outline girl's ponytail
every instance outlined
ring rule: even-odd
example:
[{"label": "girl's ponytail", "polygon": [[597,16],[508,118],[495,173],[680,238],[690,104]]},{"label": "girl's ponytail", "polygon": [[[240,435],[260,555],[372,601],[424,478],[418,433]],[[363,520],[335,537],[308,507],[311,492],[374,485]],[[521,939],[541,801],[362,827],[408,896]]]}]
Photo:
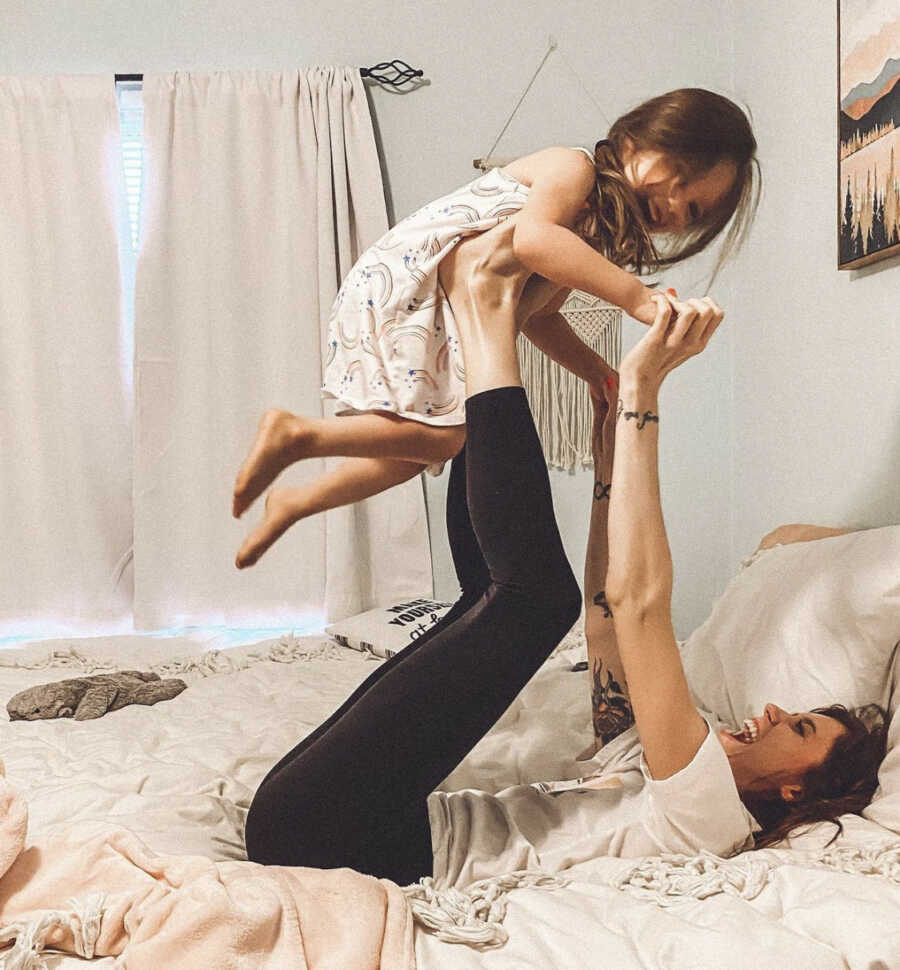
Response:
[{"label": "girl's ponytail", "polygon": [[589,210],[576,227],[586,241],[614,263],[637,273],[656,270],[659,256],[646,224],[637,195],[625,177],[616,151],[608,138],[596,142],[594,153],[596,181],[595,189],[588,198]]}]

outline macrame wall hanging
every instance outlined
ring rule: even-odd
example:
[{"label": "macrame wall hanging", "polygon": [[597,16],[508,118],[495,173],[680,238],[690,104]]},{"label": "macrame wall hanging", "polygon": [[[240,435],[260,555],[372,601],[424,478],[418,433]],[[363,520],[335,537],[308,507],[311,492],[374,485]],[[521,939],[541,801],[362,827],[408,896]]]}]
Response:
[{"label": "macrame wall hanging", "polygon": [[[587,384],[554,361],[520,334],[517,345],[521,375],[548,466],[570,471],[593,464],[592,447],[593,408]],[[622,310],[590,294],[574,290],[560,310],[574,332],[589,347],[604,358],[611,367],[618,368],[621,352]]]},{"label": "macrame wall hanging", "polygon": [[[592,440],[593,410],[588,385],[558,364],[520,335],[517,346],[521,375],[547,462],[550,467],[571,471],[592,465]],[[611,367],[618,368],[621,354],[622,324],[623,310],[586,292],[573,290],[560,311],[577,336],[605,359]],[[488,153],[473,160],[474,166],[484,171],[507,164],[513,159],[494,156],[494,151],[551,53],[559,47],[551,36],[546,52]],[[605,113],[567,60],[563,61],[600,113]]]}]

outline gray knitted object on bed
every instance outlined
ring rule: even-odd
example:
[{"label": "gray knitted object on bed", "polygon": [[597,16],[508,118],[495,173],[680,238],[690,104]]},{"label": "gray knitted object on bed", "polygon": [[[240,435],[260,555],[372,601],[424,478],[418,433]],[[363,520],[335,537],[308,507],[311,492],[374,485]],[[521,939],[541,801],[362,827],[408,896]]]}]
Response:
[{"label": "gray knitted object on bed", "polygon": [[173,698],[186,689],[187,684],[179,679],[160,680],[159,674],[131,670],[70,679],[31,687],[15,695],[6,705],[10,720],[28,720],[72,717],[76,720],[93,719],[131,704],[151,705]]}]

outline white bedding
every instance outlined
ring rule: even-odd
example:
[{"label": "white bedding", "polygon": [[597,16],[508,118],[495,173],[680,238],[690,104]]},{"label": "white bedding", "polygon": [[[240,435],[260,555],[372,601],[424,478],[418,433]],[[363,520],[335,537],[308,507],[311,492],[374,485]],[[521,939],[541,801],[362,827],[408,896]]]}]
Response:
[{"label": "white bedding", "polygon": [[[153,667],[164,676],[182,676],[190,686],[180,696],[151,708],[128,707],[93,721],[0,722],[0,751],[10,780],[27,796],[32,834],[58,822],[101,820],[131,828],[156,851],[205,854],[215,859],[242,858],[242,825],[253,790],[271,765],[337,706],[378,662],[317,637],[265,643],[203,658],[203,647],[190,641],[119,637],[39,644],[0,652],[0,664],[41,663],[52,649],[77,651],[71,665],[28,669],[0,666],[0,701],[29,685],[84,674],[83,657],[94,670]],[[726,891],[715,891],[715,880],[698,880],[706,899],[673,895],[662,905],[615,883],[634,869],[634,860],[601,860],[569,872],[565,889],[518,889],[507,896],[506,945],[488,951],[443,942],[417,928],[417,954],[421,970],[500,970],[584,968],[684,970],[763,970],[767,968],[872,970],[900,967],[900,853],[889,857],[895,876],[850,874],[809,864],[831,832],[829,826],[796,842],[798,848],[749,853],[723,865],[730,878]],[[568,669],[584,655],[581,644],[553,656],[502,720],[444,785],[499,788],[519,782],[583,774],[573,757],[590,738],[587,675]],[[878,847],[900,839],[871,821],[854,820],[841,844]],[[680,873],[678,860],[649,860],[671,886]],[[48,967],[73,970],[86,963],[74,957],[50,957]],[[198,662],[187,672],[161,666],[167,659],[192,657]],[[93,963],[111,969],[109,959]]]}]

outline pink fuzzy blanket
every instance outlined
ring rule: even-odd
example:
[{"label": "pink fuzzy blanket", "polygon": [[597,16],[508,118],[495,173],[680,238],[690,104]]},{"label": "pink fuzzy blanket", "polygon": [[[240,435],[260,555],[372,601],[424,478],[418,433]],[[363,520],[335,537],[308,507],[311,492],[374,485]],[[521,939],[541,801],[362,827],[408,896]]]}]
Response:
[{"label": "pink fuzzy blanket", "polygon": [[14,942],[15,966],[29,967],[29,955],[47,947],[87,957],[120,956],[127,970],[158,970],[161,966],[186,970],[415,970],[412,914],[398,885],[347,869],[325,870],[296,867],[267,867],[244,861],[214,862],[200,856],[158,856],[130,831],[102,826],[61,828],[26,847],[27,809],[23,798],[2,776],[0,784],[0,943]]}]

